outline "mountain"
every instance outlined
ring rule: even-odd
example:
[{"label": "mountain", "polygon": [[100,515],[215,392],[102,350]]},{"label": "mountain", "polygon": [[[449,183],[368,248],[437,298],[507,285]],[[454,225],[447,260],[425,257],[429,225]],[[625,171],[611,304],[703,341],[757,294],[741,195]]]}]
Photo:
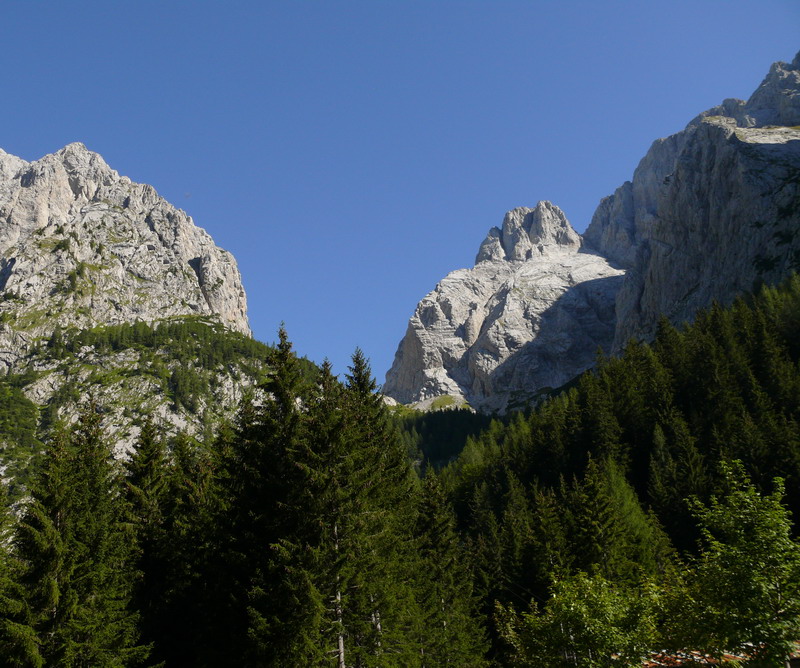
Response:
[{"label": "mountain", "polygon": [[774,284],[791,272],[800,269],[800,53],[791,64],[775,63],[765,79],[747,102],[730,99],[692,120],[685,130],[654,143],[635,171],[634,177],[601,202],[584,237],[605,256],[628,269],[617,303],[617,322],[613,351],[618,353],[630,338],[651,339],[661,314],[675,323],[691,320],[695,312],[715,300],[725,303],[763,283]]},{"label": "mountain", "polygon": [[675,324],[690,320],[697,311],[715,301],[726,303],[764,283],[775,284],[800,265],[800,53],[791,64],[777,62],[748,101],[730,99],[693,119],[683,131],[655,142],[637,167],[633,177],[600,203],[583,238],[576,234],[557,207],[543,201],[534,209],[515,209],[507,214],[502,229],[493,228],[482,245],[473,269],[453,271],[419,303],[387,376],[383,392],[395,400],[424,407],[445,394],[485,411],[504,411],[524,404],[567,382],[592,365],[598,348],[618,354],[631,338],[651,339],[662,314]]},{"label": "mountain", "polygon": [[53,154],[30,163],[0,151],[0,289],[4,298],[0,306],[0,359],[10,368],[37,337],[50,333],[56,325],[83,329],[97,325],[139,321],[153,322],[176,316],[205,315],[236,331],[249,335],[245,295],[234,257],[216,246],[208,233],[194,225],[190,217],[161,198],[151,186],[136,183],[112,170],[98,154],[88,151],[81,143],[74,143]]},{"label": "mountain", "polygon": [[533,393],[559,386],[592,365],[597,347],[610,347],[614,333],[614,301],[622,280],[622,271],[585,246],[560,209],[548,202],[540,202],[534,209],[518,208],[506,214],[501,228],[492,227],[478,252],[475,267],[452,272],[418,305],[385,383],[383,393],[403,403],[420,403],[425,408],[437,397],[448,394],[456,404],[466,402],[481,410],[494,410],[529,401]]},{"label": "mountain", "polygon": [[[57,419],[74,417],[78,403],[91,396],[103,410],[104,426],[115,435],[124,451],[134,441],[145,416],[159,422],[169,432],[199,433],[232,410],[266,364],[271,348],[250,339],[245,293],[234,257],[220,248],[187,214],[168,203],[149,185],[135,183],[110,168],[100,155],[77,142],[31,163],[0,151],[0,358],[6,374],[0,383],[16,402],[19,412],[49,428]],[[0,447],[0,463],[14,458]]]}]

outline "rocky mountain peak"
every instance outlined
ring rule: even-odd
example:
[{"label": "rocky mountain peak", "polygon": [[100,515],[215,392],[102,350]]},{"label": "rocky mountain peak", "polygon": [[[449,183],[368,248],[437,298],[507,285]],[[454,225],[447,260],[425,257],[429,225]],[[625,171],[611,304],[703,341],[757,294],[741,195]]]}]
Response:
[{"label": "rocky mountain peak", "polygon": [[18,173],[29,163],[0,149],[0,180],[4,180],[12,177]]},{"label": "rocky mountain peak", "polygon": [[753,119],[753,125],[760,127],[771,125],[792,126],[800,124],[800,51],[791,64],[780,62],[774,63],[765,79],[749,99],[745,106],[748,116]]},{"label": "rocky mountain peak", "polygon": [[520,207],[506,213],[501,227],[493,227],[482,244],[474,268],[452,271],[419,303],[386,378],[383,394],[403,403],[414,403],[424,408],[441,395],[448,395],[454,403],[467,402],[478,410],[504,411],[513,406],[524,405],[544,389],[562,384],[592,365],[597,347],[609,348],[613,339],[614,301],[623,273],[594,252],[582,252],[582,243],[561,209],[549,202],[539,202],[534,208]]},{"label": "rocky mountain peak", "polygon": [[693,119],[682,132],[655,141],[629,180],[600,202],[582,241],[558,208],[548,202],[509,211],[500,227],[493,227],[480,247],[474,269],[451,272],[418,304],[388,375],[383,392],[401,402],[422,405],[444,395],[466,400],[481,410],[503,410],[562,384],[593,364],[596,348],[618,353],[631,338],[651,339],[662,315],[677,324],[691,319],[697,311],[716,300],[723,304],[763,283],[774,284],[800,267],[800,52],[790,64],[777,62],[747,101],[729,99]]},{"label": "rocky mountain peak", "polygon": [[46,156],[43,160],[45,164],[49,162],[62,165],[68,174],[83,180],[108,181],[121,178],[118,173],[111,169],[100,155],[87,149],[85,145],[79,142],[74,142],[66,146],[51,156]]},{"label": "rocky mountain peak", "polygon": [[476,262],[503,260],[510,261],[526,261],[537,255],[580,248],[581,238],[574,230],[561,209],[548,201],[540,201],[534,208],[518,207],[506,213],[501,227],[492,227],[476,255]]},{"label": "rocky mountain peak", "polygon": [[30,163],[0,151],[0,360],[11,366],[37,338],[47,335],[57,326],[79,328],[138,321],[153,322],[180,316],[201,316],[215,320],[231,329],[249,334],[245,295],[234,257],[216,246],[210,236],[185,213],[168,203],[149,185],[135,183],[110,168],[99,154],[92,152],[80,143],[73,143],[52,154]]},{"label": "rocky mountain peak", "polygon": [[687,129],[698,125],[704,118],[712,116],[721,116],[735,119],[738,126],[743,128],[773,126],[793,126],[800,125],[800,51],[790,64],[781,61],[773,63],[767,75],[747,101],[732,98],[724,100],[721,104],[701,113],[690,122]]}]

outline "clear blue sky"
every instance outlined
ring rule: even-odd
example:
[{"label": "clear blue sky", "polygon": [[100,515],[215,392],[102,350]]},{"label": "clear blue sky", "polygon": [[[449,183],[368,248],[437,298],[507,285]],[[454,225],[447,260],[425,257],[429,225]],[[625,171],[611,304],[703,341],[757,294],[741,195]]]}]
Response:
[{"label": "clear blue sky", "polygon": [[0,148],[31,161],[77,140],[103,155],[113,168],[137,181],[150,183],[237,257],[249,299],[250,320],[257,338],[271,342],[282,319],[299,352],[319,362],[327,355],[341,374],[357,345],[370,356],[381,382],[416,304],[450,270],[470,266],[486,232],[511,208],[548,199],[562,207],[579,232],[584,230],[597,203],[630,176],[653,139],[680,130],[694,115],[728,97],[748,97],[775,60],[791,60],[800,47],[800,2],[794,0],[517,2],[381,1],[137,2],[48,2],[5,0],[0,18],[3,61]]}]

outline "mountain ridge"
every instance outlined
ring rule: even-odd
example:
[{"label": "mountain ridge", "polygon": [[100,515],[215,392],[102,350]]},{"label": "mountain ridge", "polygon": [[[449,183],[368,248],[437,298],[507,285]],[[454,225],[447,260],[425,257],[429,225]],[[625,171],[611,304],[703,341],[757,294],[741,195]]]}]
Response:
[{"label": "mountain ridge", "polygon": [[[200,434],[220,419],[229,418],[245,393],[256,385],[268,362],[271,348],[252,339],[247,314],[247,301],[236,261],[184,212],[163,199],[151,185],[136,183],[112,169],[100,155],[76,142],[31,163],[0,150],[0,367],[6,372],[0,382],[19,390],[34,404],[45,430],[59,420],[74,420],[81,398],[92,396],[102,411],[104,427],[116,438],[120,456],[134,444],[144,419],[157,419],[167,434]],[[15,444],[0,442],[0,465],[33,455],[7,452]],[[214,348],[213,356],[202,349],[201,344]]]},{"label": "mountain ridge", "polygon": [[[592,366],[597,348],[617,355],[631,338],[651,339],[662,314],[675,324],[692,319],[694,313],[715,300],[725,303],[763,283],[774,284],[800,267],[800,104],[800,52],[791,63],[776,62],[748,101],[729,99],[692,119],[684,130],[653,142],[631,178],[600,202],[584,235],[572,241],[583,252],[592,252],[617,273],[594,306],[584,300],[577,309],[604,314],[595,321],[574,327],[567,313],[557,317],[553,329],[539,326],[553,304],[534,304],[536,286],[528,283],[526,294],[510,299],[497,270],[476,286],[474,277],[483,260],[510,266],[553,263],[552,269],[538,278],[543,285],[557,275],[557,258],[562,251],[558,245],[534,243],[530,224],[505,225],[527,209],[515,209],[507,214],[502,228],[492,228],[481,246],[474,269],[453,271],[419,303],[385,380],[384,392],[393,399],[423,407],[443,394],[452,396],[455,404],[466,402],[479,410],[500,411],[524,406]],[[515,321],[506,331],[510,346],[498,330],[490,343],[479,339],[498,319],[460,324],[448,316],[446,306],[489,292],[495,309],[506,313],[505,321]],[[578,300],[579,283],[565,282],[560,293]],[[426,326],[424,315],[436,303],[443,315]],[[475,357],[485,361],[480,368],[469,362]],[[549,202],[536,206],[556,210]],[[606,335],[611,320],[613,335]],[[449,318],[450,328],[441,326]]]},{"label": "mountain ridge", "polygon": [[135,183],[110,168],[100,155],[75,142],[52,154],[30,163],[7,153],[0,154],[0,285],[5,299],[0,304],[0,358],[9,368],[37,338],[50,332],[56,326],[82,329],[98,325],[140,321],[151,322],[182,315],[210,316],[230,328],[250,336],[245,294],[234,256],[216,246],[206,231],[196,226],[190,216],[161,198],[152,186]]}]

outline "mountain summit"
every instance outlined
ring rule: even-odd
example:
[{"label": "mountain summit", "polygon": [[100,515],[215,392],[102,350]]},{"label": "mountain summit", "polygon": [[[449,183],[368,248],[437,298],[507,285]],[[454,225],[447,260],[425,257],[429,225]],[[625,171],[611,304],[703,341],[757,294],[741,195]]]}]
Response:
[{"label": "mountain summit", "polygon": [[216,246],[207,232],[196,226],[187,214],[168,203],[150,185],[138,184],[110,168],[100,155],[75,142],[57,152],[30,163],[0,150],[0,360],[11,367],[37,339],[59,328],[83,328],[140,321],[151,323],[179,316],[204,316],[234,330],[249,335],[245,294],[234,256]]},{"label": "mountain summit", "polygon": [[475,267],[451,272],[418,305],[399,348],[383,389],[385,394],[403,403],[420,403],[424,407],[439,396],[448,395],[482,410],[500,410],[530,401],[535,394],[559,386],[592,365],[597,347],[610,347],[614,333],[614,301],[624,273],[584,245],[558,206],[542,201],[533,208],[518,208],[506,213],[501,227],[492,228],[478,251]]},{"label": "mountain summit", "polygon": [[760,86],[747,101],[729,99],[694,118],[682,132],[655,141],[629,181],[600,203],[583,238],[574,231],[558,207],[542,201],[534,209],[518,208],[506,214],[501,228],[493,227],[478,251],[475,268],[451,272],[418,305],[387,376],[383,393],[401,402],[426,407],[443,394],[486,411],[502,411],[527,404],[593,365],[597,349],[618,353],[631,338],[650,339],[662,315],[677,324],[692,319],[696,311],[716,301],[724,303],[765,283],[775,284],[800,265],[800,54],[790,63],[775,63]]}]

